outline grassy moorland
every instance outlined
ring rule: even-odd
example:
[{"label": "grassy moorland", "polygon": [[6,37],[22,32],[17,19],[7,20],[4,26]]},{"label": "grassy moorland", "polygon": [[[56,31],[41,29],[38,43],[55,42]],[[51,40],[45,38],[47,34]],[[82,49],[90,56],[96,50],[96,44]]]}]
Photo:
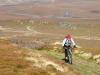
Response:
[{"label": "grassy moorland", "polygon": [[[10,44],[10,43],[4,40],[1,40],[0,50],[1,52],[1,57],[0,55],[1,61],[1,68],[0,72],[2,75],[6,74],[11,75],[22,74],[26,75],[28,74],[30,75],[35,74],[39,75],[41,74],[45,75],[49,75],[52,73],[56,74],[57,75],[62,75],[68,72],[69,72],[69,75],[74,75],[73,69],[78,71],[79,72],[83,75],[85,74],[88,75],[99,75],[100,73],[99,69],[100,71],[99,65],[95,61],[91,59],[87,60],[75,54],[73,54],[73,64],[72,66],[67,64],[62,60],[60,60],[64,58],[64,50],[61,49],[63,48],[58,48],[62,46],[61,45],[56,47],[54,45],[53,47],[51,44],[55,42],[56,41],[62,41],[64,37],[67,33],[71,33],[73,38],[75,39],[76,44],[82,47],[82,51],[83,50],[86,52],[92,53],[93,55],[100,54],[100,48],[99,43],[100,45],[99,38],[100,34],[99,33],[99,27],[100,22],[98,21],[89,21],[77,20],[75,21],[71,19],[52,19],[54,20],[50,19],[25,19],[23,20],[0,20],[0,37],[3,38],[1,37],[5,38],[11,42],[24,47],[26,47],[24,48]],[[49,46],[46,48],[38,48],[45,45],[51,45],[51,46]],[[27,48],[36,48],[33,50],[24,49]],[[44,66],[43,68],[41,69],[42,66]],[[69,68],[67,71],[66,68]],[[58,49],[54,49],[54,47],[56,48]],[[42,57],[41,59],[41,55],[43,55]],[[77,75],[76,71],[75,74],[76,75]],[[50,62],[45,62],[48,61]],[[43,65],[48,65],[46,66]],[[42,59],[44,60],[41,60]],[[65,65],[62,65],[63,64]]]},{"label": "grassy moorland", "polygon": [[0,39],[0,54],[1,52],[0,57],[0,75],[53,75],[51,74],[60,75],[79,75],[79,73],[75,71],[67,64],[66,64],[63,62],[52,57],[45,55],[40,54],[36,52],[32,51],[28,49],[23,48],[14,44],[9,43],[7,40]]},{"label": "grassy moorland", "polygon": [[[73,62],[72,67],[76,70],[82,74],[80,75],[99,75],[100,73],[100,63],[97,64],[93,59],[92,57],[88,59],[84,59],[86,58],[80,56],[80,55],[74,53],[75,48],[74,50],[73,48],[73,53],[72,54],[73,58]],[[48,46],[40,47],[36,49],[33,49],[33,51],[39,52],[39,53],[51,56],[59,60],[65,61],[63,60],[64,58],[64,49],[63,49],[58,45],[50,45]],[[80,48],[80,50],[85,50],[81,48]]]},{"label": "grassy moorland", "polygon": [[[87,21],[83,20],[67,19],[47,19],[43,18],[45,19],[32,19],[16,20],[0,20],[0,26],[2,26],[1,30],[3,28],[9,28],[4,30],[6,30],[6,33],[2,31],[1,34],[2,36],[2,34],[7,37],[6,35],[14,36],[13,35],[16,34],[16,36],[19,34],[19,35],[23,36],[24,39],[24,35],[30,35],[26,37],[28,37],[41,38],[39,39],[43,38],[49,40],[54,39],[55,41],[58,40],[62,41],[65,35],[69,33],[70,33],[75,40],[77,44],[83,47],[84,48],[88,48],[98,50],[100,49],[99,43],[100,45],[100,37],[99,39],[100,35],[99,33],[100,31],[100,24],[99,26],[100,22],[98,21]],[[19,37],[15,37],[16,39],[19,38]],[[16,31],[16,33],[13,32]],[[12,35],[10,35],[11,33]]]}]

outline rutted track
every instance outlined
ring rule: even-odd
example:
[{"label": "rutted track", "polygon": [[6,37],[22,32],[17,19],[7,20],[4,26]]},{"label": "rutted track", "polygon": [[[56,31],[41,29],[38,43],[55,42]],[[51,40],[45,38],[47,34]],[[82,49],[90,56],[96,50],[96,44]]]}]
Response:
[{"label": "rutted track", "polygon": [[79,70],[82,75],[100,75],[100,65],[95,63],[96,62],[90,62],[84,59],[82,59],[74,55],[73,56],[73,66],[72,64],[73,68],[74,68],[78,70]]}]

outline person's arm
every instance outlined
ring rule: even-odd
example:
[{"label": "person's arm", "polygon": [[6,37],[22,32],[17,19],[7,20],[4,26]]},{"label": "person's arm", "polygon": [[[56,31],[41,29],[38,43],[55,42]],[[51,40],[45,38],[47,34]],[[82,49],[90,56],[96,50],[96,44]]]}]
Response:
[{"label": "person's arm", "polygon": [[74,47],[76,47],[76,45],[73,39],[71,37],[71,41]]},{"label": "person's arm", "polygon": [[63,48],[66,41],[66,39],[64,39],[62,43],[62,46]]}]

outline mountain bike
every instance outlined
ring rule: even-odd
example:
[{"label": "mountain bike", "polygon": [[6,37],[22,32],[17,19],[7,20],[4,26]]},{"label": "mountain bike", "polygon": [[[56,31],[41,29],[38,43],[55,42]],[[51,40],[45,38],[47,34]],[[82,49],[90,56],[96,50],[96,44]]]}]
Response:
[{"label": "mountain bike", "polygon": [[68,57],[67,55],[68,59],[68,63],[72,64],[72,50],[71,46],[66,47],[64,48],[68,50],[67,51]]}]

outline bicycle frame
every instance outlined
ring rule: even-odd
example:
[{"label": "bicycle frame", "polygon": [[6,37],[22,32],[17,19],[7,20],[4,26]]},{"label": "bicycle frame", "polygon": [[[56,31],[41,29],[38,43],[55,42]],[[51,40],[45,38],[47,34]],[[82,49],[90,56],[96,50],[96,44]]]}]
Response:
[{"label": "bicycle frame", "polygon": [[68,61],[71,65],[72,63],[72,50],[71,46],[66,47],[64,48],[67,49],[68,57]]}]

